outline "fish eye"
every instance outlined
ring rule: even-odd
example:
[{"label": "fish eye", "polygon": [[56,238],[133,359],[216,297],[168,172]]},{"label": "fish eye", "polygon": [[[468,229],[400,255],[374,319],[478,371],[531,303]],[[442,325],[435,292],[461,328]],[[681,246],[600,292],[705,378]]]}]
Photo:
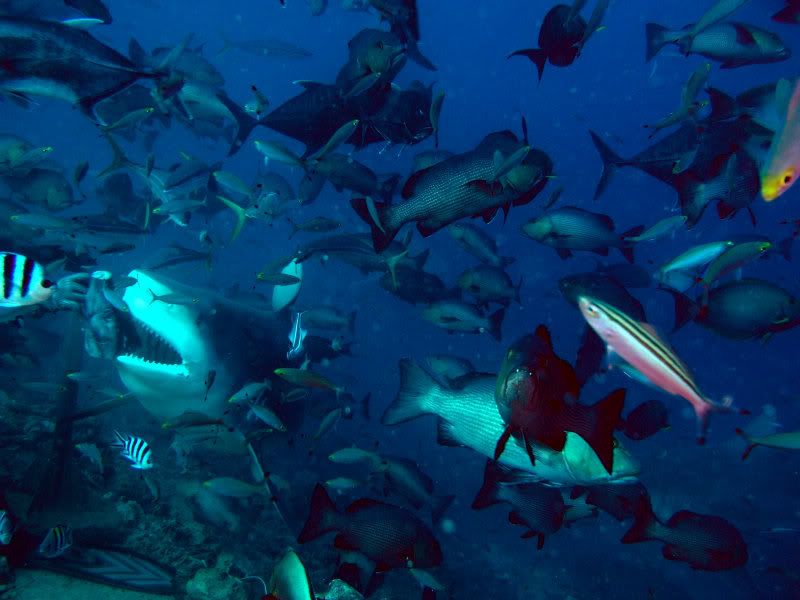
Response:
[{"label": "fish eye", "polygon": [[54,284],[54,282],[46,279],[41,282],[42,287],[46,289],[52,287]]},{"label": "fish eye", "polygon": [[791,183],[793,178],[791,173],[788,173],[784,175],[783,179],[783,183],[787,185]]},{"label": "fish eye", "polygon": [[384,48],[384,44],[383,41],[378,41],[377,44],[377,48],[381,50]]}]

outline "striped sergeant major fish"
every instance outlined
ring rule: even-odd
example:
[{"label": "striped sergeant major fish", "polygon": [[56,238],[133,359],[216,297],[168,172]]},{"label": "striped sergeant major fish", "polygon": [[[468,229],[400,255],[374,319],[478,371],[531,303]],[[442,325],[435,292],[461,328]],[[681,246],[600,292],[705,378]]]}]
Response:
[{"label": "striped sergeant major fish", "polygon": [[658,335],[654,328],[649,324],[637,321],[621,311],[599,300],[585,296],[579,296],[578,301],[581,312],[588,323],[607,345],[608,354],[615,353],[640,373],[655,386],[671,394],[682,397],[690,403],[695,411],[698,427],[698,444],[704,444],[708,424],[709,414],[713,411],[732,411],[732,399],[728,398],[722,403],[715,403],[703,394],[686,366],[676,354]]},{"label": "striped sergeant major fish", "polygon": [[146,441],[139,437],[127,434],[123,435],[116,431],[114,431],[117,441],[112,445],[121,448],[121,455],[132,463],[132,468],[143,470],[151,469],[153,467],[151,450],[149,445]]},{"label": "striped sergeant major fish", "polygon": [[55,558],[65,553],[73,544],[73,535],[72,530],[69,526],[63,525],[59,525],[50,529],[38,547],[38,553],[46,558]]},{"label": "striped sergeant major fish", "polygon": [[33,260],[22,255],[9,252],[0,252],[0,307],[12,308],[36,304],[44,301],[52,294],[54,283],[45,277],[45,270],[43,266]]}]

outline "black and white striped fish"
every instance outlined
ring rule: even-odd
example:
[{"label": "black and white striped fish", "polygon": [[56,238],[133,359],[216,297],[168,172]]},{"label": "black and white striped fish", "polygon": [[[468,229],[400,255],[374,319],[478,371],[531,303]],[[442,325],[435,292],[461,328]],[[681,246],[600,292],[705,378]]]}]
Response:
[{"label": "black and white striped fish", "polygon": [[47,558],[55,558],[62,555],[73,543],[73,538],[72,529],[68,526],[64,525],[60,525],[50,529],[45,537],[40,544],[38,550],[39,554]]},{"label": "black and white striped fish", "polygon": [[53,293],[53,282],[45,278],[45,270],[42,265],[22,255],[8,252],[0,252],[0,307],[6,307],[10,308],[37,304],[47,299]]},{"label": "black and white striped fish", "polygon": [[8,545],[12,538],[14,530],[14,526],[6,510],[0,510],[0,545]]},{"label": "black and white striped fish", "polygon": [[116,431],[113,431],[118,441],[113,445],[121,448],[121,455],[125,458],[132,462],[132,468],[144,470],[150,469],[154,466],[152,462],[152,454],[149,444],[141,438],[127,434],[123,435]]}]

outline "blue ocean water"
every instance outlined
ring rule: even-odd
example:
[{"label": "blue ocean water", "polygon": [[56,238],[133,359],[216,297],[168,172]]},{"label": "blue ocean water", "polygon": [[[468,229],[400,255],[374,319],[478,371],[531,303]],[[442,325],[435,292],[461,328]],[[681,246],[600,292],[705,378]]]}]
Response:
[{"label": "blue ocean water", "polygon": [[[552,157],[554,178],[534,201],[490,222],[473,221],[496,240],[501,255],[517,259],[506,269],[514,282],[522,278],[521,301],[507,308],[499,342],[486,335],[449,333],[420,318],[421,308],[393,298],[370,276],[333,259],[306,261],[296,309],[326,304],[357,313],[352,357],[343,357],[318,370],[358,398],[370,392],[372,419],[342,420],[320,440],[312,440],[327,403],[294,408],[288,433],[274,433],[258,452],[267,471],[279,474],[290,484],[275,495],[288,523],[281,525],[261,498],[229,501],[239,528],[216,525],[181,509],[179,479],[198,483],[217,475],[248,479],[247,457],[229,471],[230,460],[199,457],[181,474],[160,421],[135,403],[101,416],[91,427],[76,429],[74,442],[95,442],[117,471],[128,469],[108,447],[114,429],[131,430],[151,442],[157,457],[148,478],[161,481],[162,496],[154,502],[136,473],[102,478],[88,499],[109,495],[137,503],[135,517],[123,524],[98,517],[92,536],[164,562],[168,556],[181,573],[175,597],[218,598],[221,591],[187,592],[186,583],[202,566],[185,565],[187,555],[213,566],[219,553],[231,554],[236,567],[223,575],[233,580],[253,571],[267,577],[286,545],[292,545],[307,565],[317,590],[326,588],[337,564],[329,536],[301,545],[293,540],[307,516],[313,484],[355,471],[328,462],[331,451],[353,445],[411,459],[434,480],[437,492],[455,494],[448,531],[436,530],[445,558],[434,572],[443,585],[439,598],[797,598],[800,573],[797,454],[759,448],[745,463],[739,459],[745,444],[733,431],[757,418],[776,422],[781,432],[798,430],[796,329],[759,340],[728,340],[692,322],[673,334],[673,298],[654,287],[634,290],[652,324],[668,339],[710,399],[729,397],[753,415],[713,415],[707,445],[696,446],[694,414],[687,402],[612,373],[598,375],[583,388],[582,400],[594,403],[616,387],[627,387],[626,410],[655,397],[669,409],[670,428],[642,442],[622,441],[641,464],[640,479],[649,491],[656,514],[665,519],[681,509],[722,517],[740,529],[750,555],[745,567],[713,574],[662,557],[661,542],[624,545],[619,540],[630,526],[603,514],[550,535],[541,551],[506,519],[507,505],[476,511],[469,507],[481,483],[486,458],[470,450],[437,445],[433,416],[392,427],[379,424],[381,414],[398,392],[398,361],[448,353],[467,357],[480,372],[497,373],[510,343],[545,323],[560,357],[575,359],[586,321],[558,292],[559,278],[624,260],[613,248],[609,257],[580,252],[568,261],[520,234],[521,225],[538,215],[553,188],[564,187],[560,202],[611,216],[619,232],[678,213],[675,190],[634,169],[620,169],[601,198],[592,200],[602,164],[588,134],[591,128],[625,158],[652,143],[643,125],[659,120],[678,106],[682,84],[706,58],[681,55],[673,45],[645,63],[645,24],[654,21],[676,29],[697,19],[706,5],[680,0],[667,3],[611,1],[602,25],[572,65],[561,69],[548,63],[540,83],[530,60],[505,57],[518,48],[535,47],[538,28],[550,5],[545,2],[470,2],[419,0],[420,49],[438,68],[432,72],[409,60],[393,82],[404,88],[417,79],[445,93],[440,125],[440,147],[459,153],[472,148],[489,132],[509,130],[521,137],[521,118],[526,120],[530,144]],[[92,36],[125,54],[131,37],[147,49],[175,46],[186,36],[223,75],[226,94],[243,106],[254,84],[269,98],[270,111],[301,91],[296,80],[331,82],[347,59],[347,41],[364,28],[387,28],[374,12],[347,11],[332,0],[324,14],[313,17],[305,0],[278,2],[109,2],[115,22],[90,29]],[[203,249],[197,235],[204,229],[213,240],[211,268],[195,262],[168,270],[169,277],[217,292],[257,290],[269,298],[272,289],[255,281],[264,264],[290,255],[314,234],[291,235],[290,222],[325,216],[342,222],[341,234],[370,231],[349,205],[351,194],[327,186],[314,204],[295,206],[272,223],[248,222],[237,240],[228,242],[235,221],[230,210],[193,218],[186,228],[165,221],[139,238],[133,251],[96,256],[96,266],[122,277],[172,243]],[[7,100],[0,105],[0,132],[24,137],[34,146],[53,146],[52,159],[70,175],[80,160],[89,161],[85,199],[63,215],[100,213],[96,176],[113,156],[97,125],[68,103],[37,97],[27,109]],[[799,194],[797,186],[772,203],[753,201],[754,225],[745,211],[724,222],[710,206],[697,225],[635,248],[636,264],[650,271],[695,244],[758,234],[777,243],[790,237]],[[300,154],[304,146],[264,127],[257,128],[240,151],[228,159],[228,141],[203,139],[176,122],[159,132],[153,150],[159,168],[181,161],[181,152],[232,172],[248,183],[266,168],[253,140],[281,141]],[[708,84],[734,95],[756,86],[798,76],[800,28],[768,19],[784,2],[747,2],[734,19],[776,31],[796,54],[783,62],[723,70],[714,62]],[[444,230],[424,239],[415,231],[411,254],[431,250],[425,267],[450,286],[475,262]],[[378,173],[411,174],[415,153],[433,148],[433,137],[413,146],[375,144],[352,155]],[[46,321],[45,336],[27,319],[21,333],[47,357],[38,372],[5,373],[7,396],[25,401],[20,383],[47,377],[47,364],[64,360],[43,347],[58,340],[61,314]],[[280,39],[310,50],[311,57],[299,60],[255,56],[235,49],[219,55],[223,34],[237,40]],[[175,538],[169,551],[154,557],[150,540],[132,548],[132,532],[195,519],[203,541]],[[744,275],[766,279],[800,295],[796,263],[774,252],[743,267]],[[74,473],[61,491],[61,517],[74,523],[79,541],[83,518],[69,499],[86,481]],[[2,478],[7,494],[32,493],[35,486],[6,458]],[[382,597],[417,598],[423,592],[410,576],[394,574]],[[380,485],[331,494],[340,507],[363,495],[390,502]],[[112,365],[83,358],[83,368],[103,372],[123,391]],[[143,164],[148,153],[137,143],[121,142],[131,159]],[[301,169],[269,163],[296,188]],[[237,583],[231,598],[255,598],[259,588]],[[78,406],[88,407],[98,400],[83,386]],[[50,523],[35,516],[30,527],[41,533]],[[107,502],[89,512],[119,511]],[[259,343],[278,345],[278,338],[266,336]],[[45,432],[38,433],[41,444],[52,443]],[[75,454],[79,471],[90,468]]]}]

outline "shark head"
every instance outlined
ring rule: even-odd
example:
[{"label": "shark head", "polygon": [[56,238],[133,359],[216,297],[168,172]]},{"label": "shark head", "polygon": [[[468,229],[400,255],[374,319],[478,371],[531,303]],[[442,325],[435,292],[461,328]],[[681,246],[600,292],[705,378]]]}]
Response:
[{"label": "shark head", "polygon": [[202,412],[212,416],[222,414],[225,399],[222,394],[208,391],[209,375],[213,369],[219,382],[215,368],[217,362],[214,350],[207,336],[199,324],[198,312],[192,307],[160,301],[153,298],[175,293],[169,283],[141,270],[134,270],[128,274],[138,282],[126,288],[122,299],[127,306],[130,317],[128,331],[115,359],[121,379],[148,412],[161,419],[170,419],[188,411]]}]

